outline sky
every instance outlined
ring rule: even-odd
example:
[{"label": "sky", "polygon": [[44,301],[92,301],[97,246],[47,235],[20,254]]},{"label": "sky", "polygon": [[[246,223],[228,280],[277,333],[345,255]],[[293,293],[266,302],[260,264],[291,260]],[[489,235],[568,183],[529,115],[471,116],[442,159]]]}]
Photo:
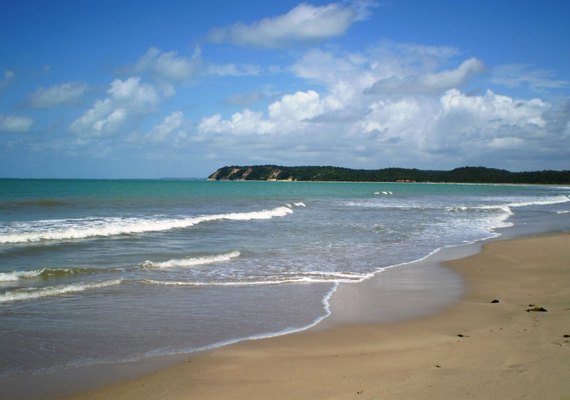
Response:
[{"label": "sky", "polygon": [[451,169],[463,166],[482,166],[512,170],[570,170],[570,0],[462,0],[434,0],[260,1],[204,1],[0,0],[0,177],[25,178],[203,178],[224,165],[276,164],[281,165],[326,165],[370,169],[393,167],[429,169]]}]

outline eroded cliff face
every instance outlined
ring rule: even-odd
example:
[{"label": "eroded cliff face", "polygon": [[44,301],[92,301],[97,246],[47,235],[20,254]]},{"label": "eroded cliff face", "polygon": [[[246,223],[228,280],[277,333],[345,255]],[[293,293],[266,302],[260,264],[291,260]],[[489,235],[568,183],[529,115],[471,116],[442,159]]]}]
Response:
[{"label": "eroded cliff face", "polygon": [[283,180],[294,180],[291,176],[281,168],[276,166],[247,166],[239,167],[231,166],[229,167],[222,167],[208,177],[209,180],[268,180],[272,181]]}]

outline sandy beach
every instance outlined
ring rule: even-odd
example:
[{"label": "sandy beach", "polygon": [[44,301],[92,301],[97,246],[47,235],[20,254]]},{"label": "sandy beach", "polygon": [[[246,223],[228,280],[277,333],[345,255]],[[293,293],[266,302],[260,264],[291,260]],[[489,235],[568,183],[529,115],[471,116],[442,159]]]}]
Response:
[{"label": "sandy beach", "polygon": [[184,362],[159,372],[71,397],[75,399],[364,399],[426,399],[497,398],[562,399],[570,397],[570,233],[492,242],[485,245],[482,253],[445,264],[464,278],[465,292],[461,300],[433,315],[395,323],[337,323],[296,334],[245,342],[196,355]]}]

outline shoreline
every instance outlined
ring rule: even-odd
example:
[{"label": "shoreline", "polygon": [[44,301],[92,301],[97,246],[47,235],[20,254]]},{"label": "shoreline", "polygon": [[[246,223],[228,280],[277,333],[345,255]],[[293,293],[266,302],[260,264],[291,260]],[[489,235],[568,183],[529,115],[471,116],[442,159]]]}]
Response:
[{"label": "shoreline", "polygon": [[[282,336],[246,341],[186,357],[186,361],[158,372],[69,397],[73,399],[116,398],[120,399],[143,398],[275,398],[348,398],[359,394],[363,398],[455,398],[482,391],[479,398],[503,396],[509,398],[533,392],[543,398],[559,398],[561,394],[570,392],[570,385],[565,377],[570,369],[570,346],[566,337],[570,315],[570,289],[563,287],[570,277],[570,266],[564,262],[570,258],[570,234],[564,233],[487,242],[482,253],[444,263],[465,279],[465,292],[459,301],[429,316],[414,316],[403,322],[365,323],[360,322],[322,323],[316,328]],[[548,309],[547,313],[525,312],[533,302]],[[332,314],[343,296],[335,294]],[[373,302],[363,306],[365,312]]]},{"label": "shoreline", "polygon": [[[459,300],[463,291],[463,282],[460,276],[443,267],[443,262],[475,254],[481,251],[482,242],[497,239],[498,235],[481,240],[464,244],[441,247],[418,259],[379,268],[358,282],[336,282],[322,300],[323,313],[307,325],[289,327],[279,331],[271,331],[214,343],[182,353],[158,355],[147,358],[108,364],[85,366],[73,370],[59,371],[44,376],[38,375],[25,394],[34,399],[44,398],[47,393],[49,398],[66,398],[135,379],[156,373],[186,361],[198,355],[246,342],[264,340],[316,330],[325,330],[348,324],[361,323],[365,321],[379,323],[402,321],[433,314]],[[398,304],[387,312],[369,313],[364,304],[377,298],[379,289],[383,298],[389,302],[393,301]],[[347,318],[346,310],[338,306],[346,300],[352,305],[359,304],[358,321],[353,317]],[[452,291],[450,295],[440,295],[434,286],[434,278],[444,280]],[[413,287],[406,288],[406,281],[413,281]],[[349,311],[354,315],[355,308],[351,307]],[[18,398],[17,394],[12,389],[11,394]],[[429,299],[419,298],[427,295]],[[411,296],[411,300],[403,297]],[[64,389],[60,385],[67,385]]]}]

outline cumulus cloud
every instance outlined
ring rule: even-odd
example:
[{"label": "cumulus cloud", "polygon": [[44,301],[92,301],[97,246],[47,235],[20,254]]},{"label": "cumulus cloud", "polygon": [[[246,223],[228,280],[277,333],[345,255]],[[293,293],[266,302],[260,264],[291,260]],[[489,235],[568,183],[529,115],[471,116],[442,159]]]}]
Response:
[{"label": "cumulus cloud", "polygon": [[156,142],[163,142],[169,140],[178,140],[186,138],[186,133],[183,131],[187,124],[184,113],[180,111],[176,111],[165,117],[161,123],[154,126],[145,136],[145,139]]},{"label": "cumulus cloud", "polygon": [[233,113],[230,119],[225,119],[219,114],[203,118],[198,126],[198,131],[203,134],[210,133],[226,133],[240,135],[246,135],[250,134],[261,135],[288,134],[292,132],[302,130],[314,118],[331,109],[334,105],[329,103],[326,99],[321,99],[319,94],[314,89],[305,92],[299,91],[290,95],[285,95],[279,100],[272,103],[268,106],[267,117],[261,112],[255,112],[249,109],[245,109],[241,112]]},{"label": "cumulus cloud", "polygon": [[556,74],[552,71],[542,69],[538,69],[526,64],[511,64],[495,67],[492,73],[492,82],[496,84],[512,88],[517,88],[523,86],[527,86],[533,90],[556,89],[561,89],[570,87],[570,81],[564,80],[556,79]]},{"label": "cumulus cloud", "polygon": [[[413,110],[426,109],[412,96],[419,93],[437,94],[466,82],[470,77],[483,69],[482,63],[474,58],[463,61],[457,68],[449,70],[437,68],[448,62],[448,58],[455,54],[454,50],[446,47],[415,46],[411,45],[401,46],[387,43],[362,53],[338,53],[316,49],[308,51],[291,67],[291,71],[300,78],[325,86],[325,93],[321,94],[316,90],[299,91],[285,95],[268,106],[266,115],[248,109],[232,115],[231,119],[223,119],[219,114],[209,118],[204,118],[198,128],[200,132],[232,132],[264,134],[287,133],[313,129],[316,124],[347,124],[343,130],[350,133],[360,128],[365,131],[382,130],[389,126],[395,129],[397,120],[400,125],[413,118]],[[378,90],[378,82],[401,82],[403,76],[408,83],[415,82],[414,89],[392,84],[392,91]],[[390,121],[372,121],[370,116],[377,116],[383,113],[390,116]],[[394,95],[409,97],[401,102],[393,102]],[[389,94],[390,99],[374,102],[382,94]],[[416,126],[408,126],[407,129],[416,130]],[[248,121],[246,131],[243,121]],[[355,121],[361,123],[357,128]],[[434,111],[429,109],[428,116]],[[376,92],[376,96],[369,95]]]},{"label": "cumulus cloud", "polygon": [[360,125],[361,135],[369,134],[370,149],[374,149],[380,153],[390,155],[395,159],[404,154],[419,164],[433,161],[439,164],[446,161],[450,166],[471,163],[528,168],[534,161],[538,167],[545,154],[554,152],[565,135],[564,128],[559,127],[552,129],[549,116],[557,107],[540,99],[522,100],[488,91],[482,96],[470,96],[456,89],[451,89],[441,95],[429,98],[409,96],[395,100],[383,100],[374,102],[371,106],[370,112]]},{"label": "cumulus cloud", "polygon": [[322,113],[324,104],[321,102],[319,94],[316,91],[310,90],[306,92],[299,91],[292,95],[284,95],[281,100],[271,104],[268,109],[270,119],[278,121],[289,121],[287,120],[302,121],[312,118]]},{"label": "cumulus cloud", "polygon": [[262,112],[254,112],[248,109],[244,109],[243,111],[232,114],[231,119],[223,119],[220,114],[215,114],[209,117],[204,117],[200,122],[198,126],[198,132],[203,134],[196,139],[206,139],[208,133],[227,134],[240,136],[245,135],[261,135],[275,132],[276,125],[271,121],[264,119]]},{"label": "cumulus cloud", "polygon": [[152,85],[141,83],[139,77],[132,77],[125,80],[116,79],[111,84],[107,92],[109,97],[95,101],[91,108],[69,125],[72,132],[84,137],[94,137],[112,135],[116,133],[134,119],[154,110],[160,102],[161,98],[158,92]]},{"label": "cumulus cloud", "polygon": [[[264,110],[245,109],[226,118],[219,114],[203,118],[198,124],[195,139],[210,144],[217,154],[236,159],[245,148],[259,162],[279,162],[279,154],[285,154],[280,162],[332,163],[358,167],[374,167],[380,165],[398,165],[430,168],[434,165],[452,167],[469,163],[512,168],[541,168],[544,158],[557,159],[562,166],[560,143],[570,138],[570,101],[559,106],[541,99],[519,99],[488,90],[483,95],[468,95],[463,87],[484,69],[482,62],[475,58],[454,61],[460,54],[452,48],[389,44],[374,47],[360,53],[344,53],[333,51],[309,50],[290,68],[294,75],[318,87],[283,95]],[[570,149],[564,153],[570,157]]]},{"label": "cumulus cloud", "polygon": [[32,107],[41,108],[49,108],[64,105],[72,105],[78,103],[89,88],[86,84],[79,82],[67,82],[62,84],[51,86],[47,88],[40,88],[31,94],[29,99]]},{"label": "cumulus cloud", "polygon": [[226,42],[238,45],[266,48],[275,48],[301,42],[314,42],[343,35],[352,24],[368,17],[371,8],[375,3],[368,1],[347,3],[332,3],[327,5],[319,6],[303,3],[295,7],[285,14],[271,18],[266,18],[249,24],[239,23],[230,26],[217,28],[211,31],[207,38],[211,41],[218,43]]},{"label": "cumulus cloud", "polygon": [[537,98],[529,100],[517,100],[509,96],[501,95],[496,94],[489,89],[484,96],[467,96],[455,88],[446,92],[440,99],[442,110],[445,114],[466,114],[474,116],[486,125],[493,124],[497,124],[515,126],[522,128],[529,125],[534,129],[541,128],[545,126],[543,115],[548,106],[543,100]]},{"label": "cumulus cloud", "polygon": [[13,133],[23,133],[28,132],[34,122],[31,118],[27,117],[8,115],[4,115],[0,114],[0,132]]},{"label": "cumulus cloud", "polygon": [[475,58],[464,60],[454,69],[445,68],[458,53],[455,49],[442,46],[423,46],[410,44],[400,45],[389,42],[385,42],[360,53],[347,53],[318,50],[309,50],[291,67],[291,71],[299,77],[325,86],[329,94],[328,101],[338,103],[338,108],[346,107],[357,108],[367,107],[371,100],[364,98],[363,94],[382,96],[436,95],[452,88],[459,88],[468,83],[470,79],[484,70],[483,62]]},{"label": "cumulus cloud", "polygon": [[424,152],[428,154],[449,153],[458,158],[481,151],[492,151],[494,147],[506,148],[509,144],[518,146],[522,143],[530,144],[542,138],[547,139],[550,134],[546,128],[546,113],[553,107],[540,99],[520,100],[488,91],[484,96],[469,96],[456,89],[450,89],[441,96],[429,100],[424,98],[408,97],[397,100],[381,100],[371,104],[369,113],[362,121],[359,128],[366,133],[374,133],[376,139],[399,138],[398,142],[404,144],[411,151]]}]

